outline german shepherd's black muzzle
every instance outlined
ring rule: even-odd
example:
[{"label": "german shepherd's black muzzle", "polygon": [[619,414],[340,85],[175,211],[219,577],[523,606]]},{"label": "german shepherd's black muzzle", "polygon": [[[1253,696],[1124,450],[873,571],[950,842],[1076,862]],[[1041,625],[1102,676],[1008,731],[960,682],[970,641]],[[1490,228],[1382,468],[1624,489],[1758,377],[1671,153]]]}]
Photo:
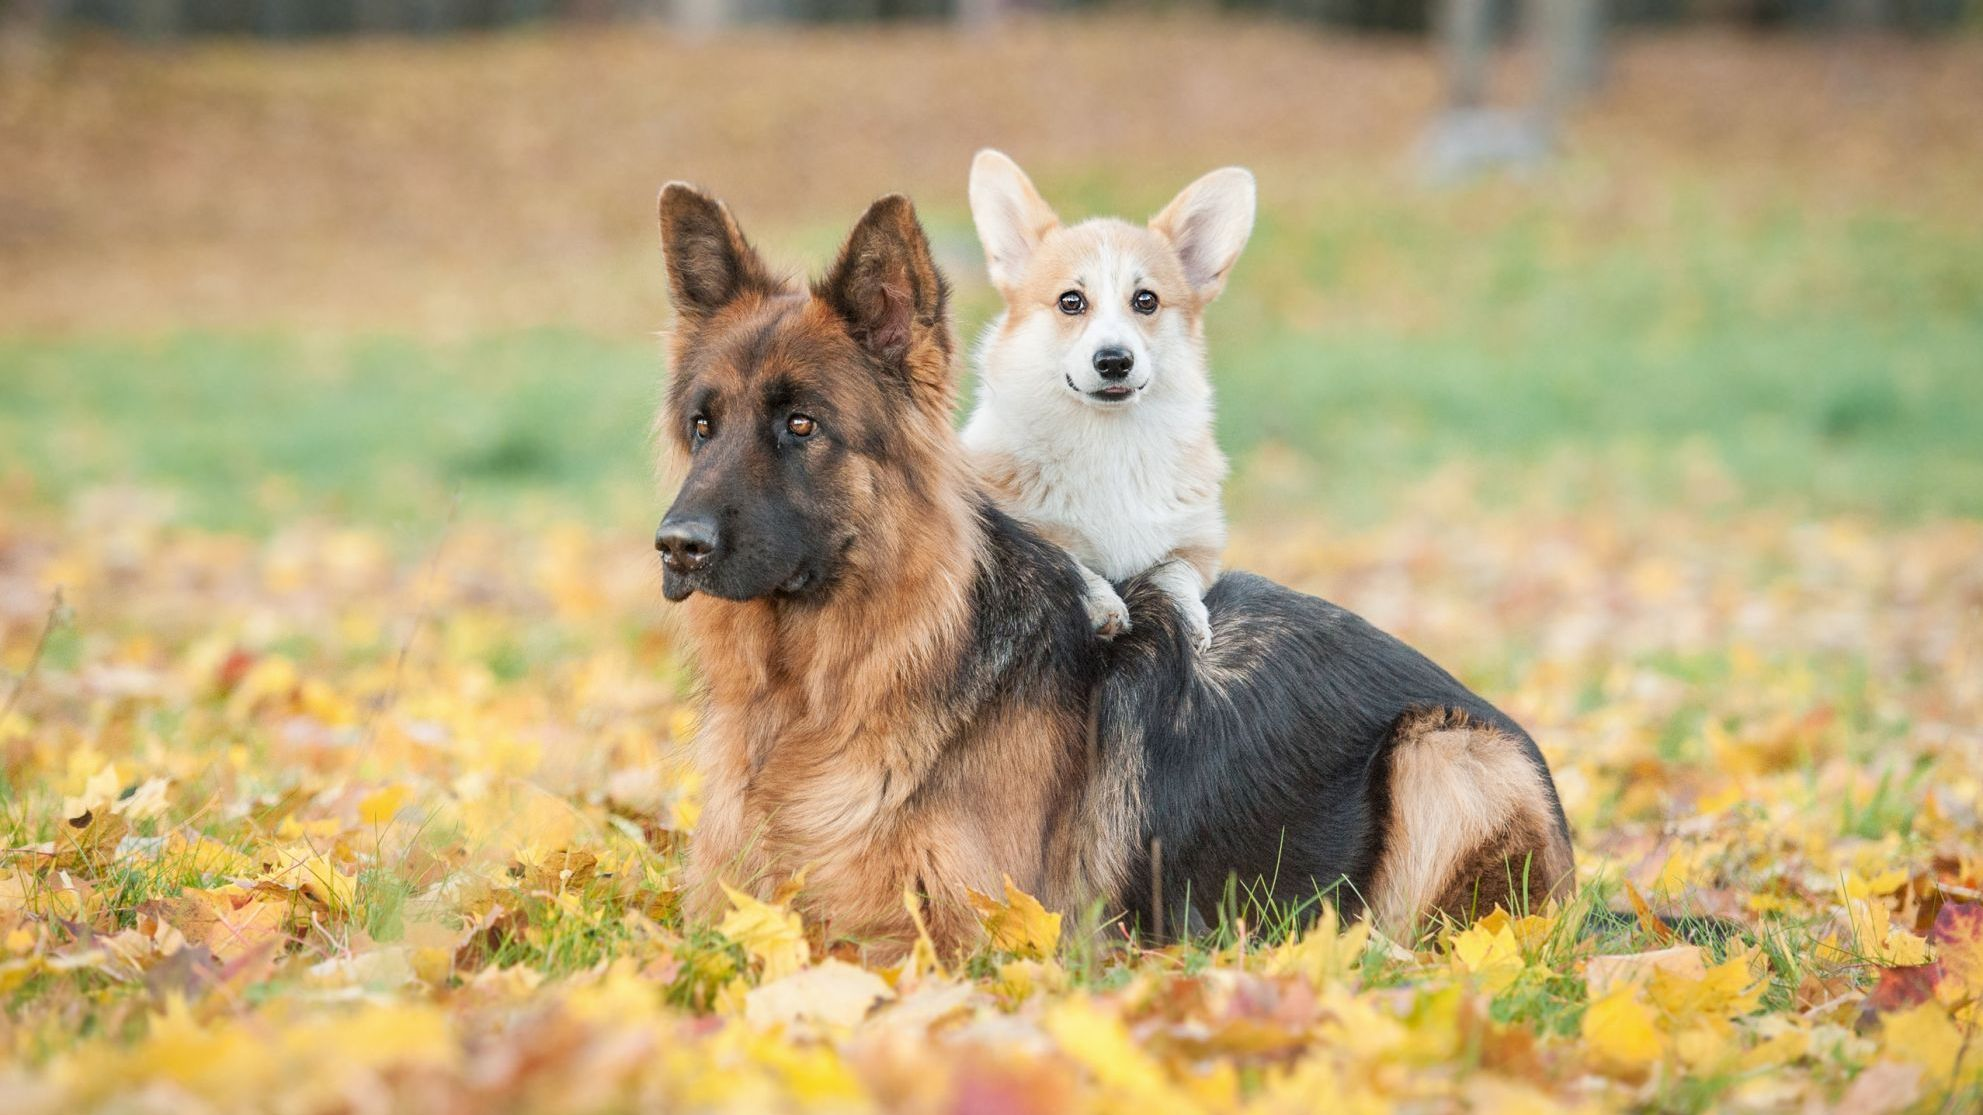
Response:
[{"label": "german shepherd's black muzzle", "polygon": [[804,484],[783,483],[751,484],[743,478],[763,471],[751,468],[754,446],[708,447],[697,452],[688,480],[655,532],[655,545],[663,563],[663,593],[671,601],[681,601],[696,591],[734,601],[803,594],[825,582],[835,552],[828,542],[834,531],[803,509]]},{"label": "german shepherd's black muzzle", "polygon": [[665,568],[673,573],[686,574],[702,571],[715,559],[719,538],[714,522],[705,518],[665,518],[656,531],[655,548],[661,553]]}]

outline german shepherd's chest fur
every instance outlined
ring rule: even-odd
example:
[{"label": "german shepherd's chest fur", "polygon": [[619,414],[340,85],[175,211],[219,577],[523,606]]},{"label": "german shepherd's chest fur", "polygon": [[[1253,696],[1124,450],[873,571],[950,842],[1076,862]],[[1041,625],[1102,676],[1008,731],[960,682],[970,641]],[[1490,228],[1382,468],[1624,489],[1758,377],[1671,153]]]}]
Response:
[{"label": "german shepherd's chest fur", "polygon": [[721,907],[717,880],[766,894],[803,870],[800,907],[838,936],[902,940],[910,929],[904,891],[925,902],[932,932],[947,944],[969,939],[972,925],[965,888],[996,894],[1003,876],[1050,901],[1076,902],[1099,891],[1089,847],[1101,837],[1071,809],[1085,759],[1073,745],[1084,738],[1093,656],[1082,652],[1091,638],[1076,606],[1080,581],[1068,564],[985,502],[970,533],[980,540],[969,572],[935,571],[932,584],[903,586],[931,612],[882,603],[822,609],[765,601],[745,606],[691,600],[693,612],[709,611],[701,663],[708,687],[707,719],[698,742],[704,802],[696,849],[697,901],[711,912]]}]

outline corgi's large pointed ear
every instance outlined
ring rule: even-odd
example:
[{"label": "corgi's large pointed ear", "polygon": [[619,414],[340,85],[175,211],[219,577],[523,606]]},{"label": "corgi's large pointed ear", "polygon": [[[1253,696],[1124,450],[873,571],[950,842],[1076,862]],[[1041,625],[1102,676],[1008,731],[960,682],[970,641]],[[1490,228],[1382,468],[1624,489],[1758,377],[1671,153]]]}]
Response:
[{"label": "corgi's large pointed ear", "polygon": [[1035,249],[1045,234],[1060,222],[1019,165],[1001,152],[990,148],[979,151],[973,160],[969,183],[969,200],[976,228],[985,252],[991,282],[1003,293],[1017,286]]},{"label": "corgi's large pointed ear", "polygon": [[890,367],[904,372],[911,380],[948,382],[947,287],[933,260],[929,244],[909,199],[898,194],[875,201],[852,230],[831,270],[814,286],[814,293],[846,322],[850,334],[861,347]]},{"label": "corgi's large pointed ear", "polygon": [[1227,167],[1205,175],[1184,188],[1150,223],[1150,227],[1170,241],[1183,261],[1187,279],[1202,301],[1217,297],[1250,236],[1256,212],[1256,190],[1254,176],[1245,168]]},{"label": "corgi's large pointed ear", "polygon": [[660,232],[672,298],[678,314],[693,321],[708,316],[747,292],[775,290],[779,285],[722,204],[685,183],[674,180],[662,188],[658,203]]}]

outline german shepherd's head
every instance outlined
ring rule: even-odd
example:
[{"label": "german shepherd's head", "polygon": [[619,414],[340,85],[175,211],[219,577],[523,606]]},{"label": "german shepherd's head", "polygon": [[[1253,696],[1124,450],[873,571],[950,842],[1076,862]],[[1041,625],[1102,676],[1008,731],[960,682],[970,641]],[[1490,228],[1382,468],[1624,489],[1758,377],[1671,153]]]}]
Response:
[{"label": "german shepherd's head", "polygon": [[915,556],[919,540],[941,521],[955,519],[957,454],[950,419],[954,403],[953,341],[946,314],[946,290],[910,201],[896,194],[874,202],[853,230],[829,271],[808,289],[773,274],[721,203],[682,183],[670,183],[658,199],[661,236],[677,323],[671,339],[672,372],[658,426],[664,453],[685,472],[678,495],[657,529],[655,543],[664,563],[664,595],[677,602],[697,593],[733,601],[819,602],[854,582],[875,583]]}]

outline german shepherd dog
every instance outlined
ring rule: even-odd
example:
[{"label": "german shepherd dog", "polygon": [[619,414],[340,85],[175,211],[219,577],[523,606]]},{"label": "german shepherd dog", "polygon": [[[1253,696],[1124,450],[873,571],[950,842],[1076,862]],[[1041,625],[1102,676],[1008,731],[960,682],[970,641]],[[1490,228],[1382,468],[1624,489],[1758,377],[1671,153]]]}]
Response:
[{"label": "german shepherd dog", "polygon": [[1324,896],[1399,933],[1433,912],[1459,917],[1558,895],[1573,876],[1568,832],[1544,758],[1521,728],[1421,655],[1340,608],[1254,576],[1229,572],[1208,589],[1213,646],[1197,654],[1173,604],[1145,575],[1121,586],[1134,629],[1110,643],[1091,629],[1076,559],[1001,511],[970,471],[953,425],[958,364],[943,282],[909,200],[890,195],[867,209],[824,276],[806,288],[771,272],[718,201],[676,182],[659,196],[662,243],[677,320],[658,434],[683,480],[656,534],[666,598],[678,602],[697,645],[706,706],[697,748],[704,799],[690,854],[689,911],[705,916],[721,911],[720,881],[763,895],[805,872],[795,903],[834,934],[896,951],[915,938],[914,903],[940,948],[958,949],[978,935],[966,891],[996,892],[1004,876],[1062,911],[1101,903],[1153,935],[1213,918],[1230,881],[1291,907]]}]

